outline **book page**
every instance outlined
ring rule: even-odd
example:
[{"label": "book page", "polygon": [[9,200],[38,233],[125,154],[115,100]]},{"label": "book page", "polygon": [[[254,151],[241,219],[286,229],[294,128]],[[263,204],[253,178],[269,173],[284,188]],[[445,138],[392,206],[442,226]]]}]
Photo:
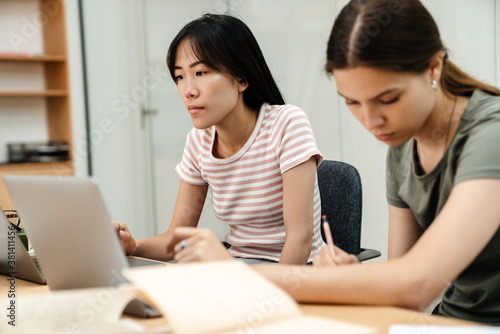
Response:
[{"label": "book page", "polygon": [[113,287],[71,290],[62,290],[49,293],[42,293],[19,296],[15,301],[15,315],[13,324],[6,321],[0,322],[0,330],[1,334],[14,333],[104,333],[98,328],[106,328],[105,333],[134,333],[143,332],[145,328],[130,320],[123,322],[119,320],[125,307],[135,296],[135,290],[129,286],[123,287]]},{"label": "book page", "polygon": [[179,264],[175,266],[125,269],[124,275],[139,289],[143,291],[168,320],[175,333],[208,333],[226,331],[231,329],[241,333],[246,333],[249,329],[260,326],[272,319],[276,320],[300,316],[300,310],[294,300],[279,288],[255,272],[249,266],[237,261],[215,262],[191,264]]}]

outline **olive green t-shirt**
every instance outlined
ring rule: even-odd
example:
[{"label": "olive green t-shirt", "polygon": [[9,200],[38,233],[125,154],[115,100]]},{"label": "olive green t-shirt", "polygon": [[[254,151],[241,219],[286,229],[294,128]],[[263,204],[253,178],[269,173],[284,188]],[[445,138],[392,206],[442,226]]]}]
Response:
[{"label": "olive green t-shirt", "polygon": [[[410,208],[421,227],[426,230],[442,209],[447,200],[454,185],[466,180],[486,178],[500,179],[500,97],[493,96],[481,91],[475,91],[471,97],[470,101],[462,116],[457,130],[449,147],[436,167],[429,173],[422,175],[418,174],[419,166],[418,157],[415,153],[415,141],[412,140],[398,147],[389,148],[387,158],[386,179],[387,197],[389,204],[402,208]],[[500,228],[485,248],[467,269],[463,271],[454,282],[450,284],[445,293],[438,314],[484,323],[500,325]],[[438,257],[453,257],[455,254],[433,254]],[[482,221],[469,221],[480,229]]]}]

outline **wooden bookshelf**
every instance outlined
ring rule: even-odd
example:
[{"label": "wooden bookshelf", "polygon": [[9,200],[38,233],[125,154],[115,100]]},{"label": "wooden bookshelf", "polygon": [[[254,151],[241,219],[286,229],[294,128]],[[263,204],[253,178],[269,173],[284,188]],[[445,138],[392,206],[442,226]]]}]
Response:
[{"label": "wooden bookshelf", "polygon": [[63,97],[67,95],[67,91],[63,90],[51,89],[52,90],[36,91],[0,91],[0,97]]},{"label": "wooden bookshelf", "polygon": [[29,55],[5,53],[0,52],[0,61],[4,61],[25,62],[66,62],[66,55]]},{"label": "wooden bookshelf", "polygon": [[[5,66],[16,63],[16,68],[26,65],[26,69],[31,68],[29,64],[38,63],[43,67],[43,79],[45,88],[38,90],[4,89],[0,90],[0,106],[4,98],[13,98],[25,101],[22,99],[40,98],[44,99],[46,117],[47,123],[39,125],[46,128],[49,141],[64,141],[68,143],[70,160],[62,162],[44,163],[20,163],[12,164],[6,163],[0,164],[0,206],[4,209],[10,209],[14,207],[1,176],[8,174],[35,175],[55,175],[66,176],[74,174],[73,148],[71,125],[70,95],[68,71],[66,24],[65,11],[65,2],[49,0],[31,0],[37,3],[40,16],[44,19],[42,28],[43,42],[43,51],[39,54],[33,54],[10,52],[0,52],[0,62]],[[33,13],[26,13],[26,17],[33,17]],[[1,112],[9,112],[9,110],[1,110]],[[5,1],[4,6],[9,3]],[[48,7],[51,11],[47,12]]]}]

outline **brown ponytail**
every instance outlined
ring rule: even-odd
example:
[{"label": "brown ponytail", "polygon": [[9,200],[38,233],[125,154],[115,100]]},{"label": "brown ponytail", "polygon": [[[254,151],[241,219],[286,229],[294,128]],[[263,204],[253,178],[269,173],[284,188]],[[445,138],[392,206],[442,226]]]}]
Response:
[{"label": "brown ponytail", "polygon": [[[342,10],[335,21],[327,46],[327,61],[325,69],[329,74],[335,69],[350,68],[361,66],[368,66],[392,71],[421,73],[427,70],[433,57],[440,51],[445,50],[438,28],[433,18],[419,0],[351,0]],[[474,90],[479,89],[495,95],[500,95],[500,90],[490,85],[480,82],[461,70],[445,57],[444,65],[440,82],[444,91],[455,95],[470,96]]]},{"label": "brown ponytail", "polygon": [[472,77],[450,61],[445,59],[440,81],[441,86],[444,91],[454,95],[465,96],[471,96],[474,90],[481,90],[493,95],[500,96],[500,89],[482,82]]}]

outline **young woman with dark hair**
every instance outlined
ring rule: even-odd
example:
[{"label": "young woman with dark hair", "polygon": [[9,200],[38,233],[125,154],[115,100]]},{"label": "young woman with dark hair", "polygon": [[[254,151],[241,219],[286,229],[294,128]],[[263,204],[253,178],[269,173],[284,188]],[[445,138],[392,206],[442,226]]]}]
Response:
[{"label": "young woman with dark hair", "polygon": [[[215,258],[224,259],[237,257],[248,263],[276,262],[290,264],[307,264],[323,245],[320,229],[320,200],[315,169],[322,159],[306,114],[296,106],[286,105],[266,63],[257,42],[248,27],[239,19],[225,15],[208,14],[187,24],[172,41],[167,56],[167,64],[171,75],[178,87],[179,93],[191,117],[194,127],[188,135],[182,160],[176,167],[181,182],[171,224],[167,232],[150,239],[135,240],[124,223],[115,223],[127,254],[163,260],[174,259],[179,262],[194,261]],[[214,212],[219,219],[229,225],[229,232],[226,236],[227,251],[209,230],[196,229],[206,198],[209,185],[211,190]],[[212,243],[206,242],[207,237]]]},{"label": "young woman with dark hair", "polygon": [[190,40],[192,50],[197,59],[202,60],[209,67],[219,72],[224,72],[236,78],[241,82],[245,82],[248,86],[243,93],[243,102],[251,109],[259,109],[264,102],[276,105],[283,105],[285,102],[273,78],[258,44],[249,28],[240,20],[232,16],[207,14],[202,17],[187,24],[177,35],[171,43],[167,56],[167,65],[173,80],[177,82],[175,71],[175,61],[179,46],[186,39]]},{"label": "young woman with dark hair", "polygon": [[[437,314],[500,326],[500,90],[470,77],[450,61],[433,18],[418,0],[352,0],[344,7],[334,24],[328,44],[326,69],[335,79],[338,91],[355,117],[379,140],[389,145],[386,174],[389,209],[389,253],[387,262],[359,264],[353,257],[342,256],[334,260],[325,246],[314,259],[314,267],[256,267],[264,274],[287,290],[296,300],[307,302],[394,305],[422,310],[445,289],[442,301],[434,310]],[[337,266],[341,261],[352,264]]]}]

